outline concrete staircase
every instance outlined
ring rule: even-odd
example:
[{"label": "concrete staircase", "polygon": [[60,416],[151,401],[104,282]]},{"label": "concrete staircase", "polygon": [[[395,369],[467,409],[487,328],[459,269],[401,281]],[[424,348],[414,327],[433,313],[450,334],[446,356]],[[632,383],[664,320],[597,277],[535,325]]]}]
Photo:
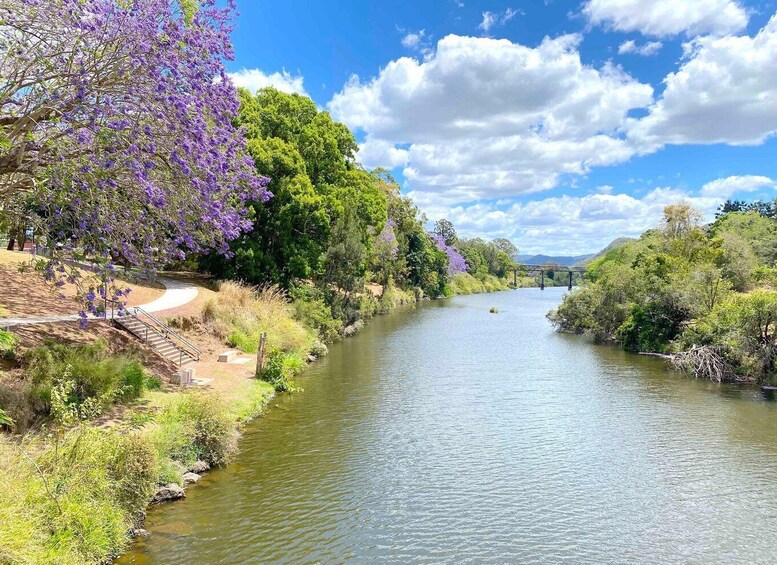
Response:
[{"label": "concrete staircase", "polygon": [[143,341],[154,349],[156,353],[181,368],[199,361],[201,353],[199,349],[156,318],[139,308],[130,308],[128,315],[113,318],[114,322]]}]

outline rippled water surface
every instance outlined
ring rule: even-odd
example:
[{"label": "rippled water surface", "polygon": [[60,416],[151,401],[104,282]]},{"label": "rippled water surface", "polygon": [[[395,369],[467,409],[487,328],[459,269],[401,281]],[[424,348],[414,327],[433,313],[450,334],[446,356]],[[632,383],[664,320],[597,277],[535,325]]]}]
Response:
[{"label": "rippled water surface", "polygon": [[206,476],[185,501],[151,510],[146,524],[153,535],[122,559],[121,563],[176,563],[355,562],[373,559],[388,563],[470,563],[777,562],[777,405],[762,400],[756,391],[687,380],[667,371],[663,361],[593,345],[583,338],[555,334],[543,315],[561,299],[562,290],[525,290],[431,302],[415,309],[376,318],[359,336],[332,347],[329,356],[298,379],[306,392],[278,399],[274,408],[247,429],[236,463]]}]

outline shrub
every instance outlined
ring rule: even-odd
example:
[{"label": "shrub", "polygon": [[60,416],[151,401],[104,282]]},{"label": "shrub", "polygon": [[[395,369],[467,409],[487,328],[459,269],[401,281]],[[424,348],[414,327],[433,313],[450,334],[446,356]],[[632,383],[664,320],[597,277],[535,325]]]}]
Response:
[{"label": "shrub", "polygon": [[676,338],[681,331],[683,323],[688,319],[689,313],[675,301],[668,299],[661,300],[660,298],[644,305],[633,305],[629,316],[619,328],[617,332],[617,338],[621,341],[624,348],[631,351],[642,351],[655,352],[664,351],[670,341]]},{"label": "shrub", "polygon": [[0,356],[7,356],[12,355],[18,343],[18,336],[9,332],[4,330],[0,330]]},{"label": "shrub", "polygon": [[163,384],[161,378],[155,375],[148,375],[145,380],[145,388],[148,390],[161,390]]},{"label": "shrub", "polygon": [[411,304],[416,302],[415,295],[411,292],[402,289],[396,286],[392,283],[387,285],[384,290],[379,302],[380,310],[384,312],[406,304]]},{"label": "shrub", "polygon": [[357,303],[358,315],[356,316],[354,321],[359,320],[367,320],[375,316],[378,312],[380,307],[377,298],[370,292],[360,295]]},{"label": "shrub", "polygon": [[259,377],[273,386],[276,391],[281,392],[290,392],[298,390],[290,379],[303,369],[304,365],[304,361],[294,354],[285,353],[276,349],[271,351],[266,363]]},{"label": "shrub", "polygon": [[160,453],[188,467],[197,460],[204,460],[213,465],[225,465],[236,452],[238,435],[236,428],[236,420],[218,396],[201,392],[192,392],[177,396],[165,405],[156,418],[155,441]]},{"label": "shrub", "polygon": [[330,343],[339,337],[343,326],[342,320],[333,318],[331,309],[324,300],[321,292],[314,287],[304,286],[292,290],[294,318],[303,324],[316,330],[320,340],[326,343]]},{"label": "shrub", "polygon": [[148,378],[141,364],[130,357],[108,355],[104,340],[91,345],[67,345],[48,341],[42,346],[29,350],[25,357],[27,372],[31,382],[31,401],[36,410],[44,414],[50,414],[53,387],[65,380],[73,383],[67,393],[67,404],[78,405],[88,402],[95,403],[99,412],[114,402],[131,400],[140,396],[145,388]]},{"label": "shrub", "polygon": [[714,346],[730,365],[736,368],[738,373],[751,376],[760,382],[775,380],[777,371],[777,291],[765,290],[757,290],[748,294],[736,295],[729,300],[716,306],[712,312],[687,329],[678,341],[678,347],[685,350],[703,346]]}]

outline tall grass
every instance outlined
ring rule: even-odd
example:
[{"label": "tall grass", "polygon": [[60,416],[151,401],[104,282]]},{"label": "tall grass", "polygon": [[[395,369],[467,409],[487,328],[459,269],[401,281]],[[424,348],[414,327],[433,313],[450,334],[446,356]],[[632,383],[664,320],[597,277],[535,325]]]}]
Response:
[{"label": "tall grass", "polygon": [[214,393],[192,392],[167,395],[158,412],[150,414],[140,427],[109,430],[82,425],[53,435],[29,435],[22,439],[0,434],[0,563],[29,564],[50,563],[63,564],[104,563],[123,550],[130,540],[128,533],[148,504],[158,485],[181,481],[183,472],[198,459],[214,465],[225,465],[236,452],[239,420],[257,415],[272,395],[267,383],[252,381],[238,401],[227,403]]},{"label": "tall grass", "polygon": [[313,332],[295,319],[292,314],[292,310],[285,293],[276,287],[268,287],[258,288],[231,281],[220,283],[218,294],[206,303],[203,312],[203,318],[229,346],[238,348],[247,353],[253,353],[257,351],[260,334],[266,332],[268,336],[267,348],[307,355],[315,340]]},{"label": "tall grass", "polygon": [[0,436],[0,524],[0,562],[28,564],[43,563],[72,564],[101,563],[125,546],[128,541],[127,532],[140,512],[146,505],[156,483],[157,469],[155,452],[149,441],[139,432],[125,433],[82,427],[70,431],[54,442],[40,436],[27,438],[21,445]]},{"label": "tall grass", "polygon": [[381,312],[386,312],[394,308],[407,304],[411,304],[416,302],[416,298],[413,292],[404,290],[392,284],[387,284],[379,301],[379,303]]}]

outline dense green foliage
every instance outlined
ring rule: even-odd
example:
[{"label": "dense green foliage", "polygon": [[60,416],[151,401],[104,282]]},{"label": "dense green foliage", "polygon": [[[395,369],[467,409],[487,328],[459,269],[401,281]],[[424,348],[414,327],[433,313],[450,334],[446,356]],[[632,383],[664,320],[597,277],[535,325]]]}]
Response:
[{"label": "dense green foliage", "polygon": [[[445,250],[425,228],[426,219],[408,198],[401,195],[398,184],[386,170],[364,171],[356,162],[357,142],[346,126],[333,121],[327,112],[319,110],[310,98],[266,88],[253,95],[243,90],[237,123],[243,127],[248,139],[247,148],[259,173],[272,179],[268,187],[274,196],[270,201],[251,204],[255,228],[232,242],[230,256],[215,254],[201,258],[201,267],[219,278],[239,280],[255,285],[280,285],[296,301],[313,301],[311,305],[297,305],[298,315],[319,331],[319,338],[326,342],[380,308],[365,289],[365,284],[372,283],[416,295],[416,289],[430,298],[451,294],[450,276],[465,267],[482,282],[488,275],[505,278],[516,250],[509,241],[459,240],[451,223],[442,219],[436,226],[446,232],[445,243],[452,248]],[[464,254],[469,267],[452,264]],[[241,348],[245,345],[239,334],[232,342]]]},{"label": "dense green foliage", "polygon": [[699,214],[683,202],[666,208],[662,227],[645,232],[641,238],[609,251],[589,266],[584,287],[566,296],[560,307],[548,315],[560,330],[589,333],[602,340],[619,342],[628,350],[658,352],[693,352],[679,356],[696,375],[712,378],[753,378],[761,382],[774,380],[777,375],[777,302],[775,262],[777,258],[777,220],[756,210],[721,212],[711,225],[701,227]]},{"label": "dense green foliage", "polygon": [[[12,353],[18,341],[18,337],[8,331],[0,330],[0,356],[6,354]],[[2,315],[2,310],[0,310],[0,315]]]}]

